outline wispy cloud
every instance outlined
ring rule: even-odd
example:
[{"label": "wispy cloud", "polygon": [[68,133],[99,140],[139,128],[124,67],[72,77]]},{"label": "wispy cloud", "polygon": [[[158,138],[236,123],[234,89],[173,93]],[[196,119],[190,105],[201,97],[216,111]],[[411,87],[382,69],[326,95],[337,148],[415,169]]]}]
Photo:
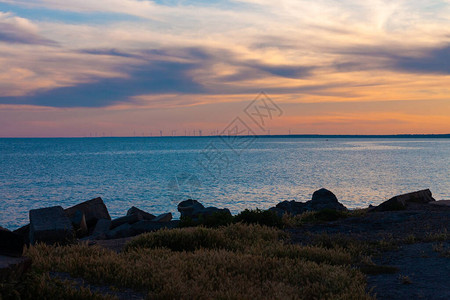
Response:
[{"label": "wispy cloud", "polygon": [[[9,12],[0,12],[0,104],[78,109],[108,108],[117,111],[139,107],[172,109],[213,105],[251,97],[262,89],[288,103],[311,103],[401,101],[414,101],[420,99],[435,101],[447,99],[450,92],[449,66],[450,48],[450,3],[446,1],[386,1],[382,0],[356,1],[256,0],[221,1],[207,2],[119,0],[104,0],[92,1],[76,0],[63,2],[55,0],[18,1],[0,0],[7,5]],[[62,17],[52,19],[52,12],[67,12],[84,18],[66,20]],[[29,12],[38,8],[47,12],[45,17]],[[128,16],[116,20],[107,14]],[[26,9],[28,18],[20,15]]]}]

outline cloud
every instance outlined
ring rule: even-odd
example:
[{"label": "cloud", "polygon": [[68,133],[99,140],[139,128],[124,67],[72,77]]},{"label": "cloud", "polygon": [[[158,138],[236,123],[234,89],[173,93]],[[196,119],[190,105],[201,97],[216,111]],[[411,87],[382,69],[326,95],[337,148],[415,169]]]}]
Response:
[{"label": "cloud", "polygon": [[422,56],[416,57],[404,57],[400,56],[394,58],[395,64],[396,67],[402,70],[410,72],[425,73],[431,73],[450,74],[450,44],[443,47],[433,49],[426,51]]},{"label": "cloud", "polygon": [[26,19],[18,17],[13,16],[8,13],[4,13],[0,12],[0,42],[9,43],[27,44],[36,45],[49,45],[54,46],[58,44],[56,42],[39,35],[38,30],[33,24]]}]

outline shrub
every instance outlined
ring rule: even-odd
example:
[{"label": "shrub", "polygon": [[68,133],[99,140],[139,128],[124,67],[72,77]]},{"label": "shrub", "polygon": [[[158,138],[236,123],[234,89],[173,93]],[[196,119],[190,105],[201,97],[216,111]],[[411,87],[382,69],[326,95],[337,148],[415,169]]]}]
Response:
[{"label": "shrub", "polygon": [[250,210],[246,209],[234,217],[234,222],[241,222],[247,224],[256,224],[274,227],[282,228],[283,226],[282,218],[272,211],[256,209],[257,210]]},{"label": "shrub", "polygon": [[[90,284],[112,285],[119,288],[130,288],[148,293],[148,299],[292,299],[371,299],[365,290],[365,279],[363,274],[350,266],[351,258],[343,249],[328,249],[312,246],[303,246],[290,244],[286,233],[278,229],[257,225],[247,225],[241,223],[215,229],[201,227],[166,230],[140,235],[129,242],[125,251],[119,253],[87,244],[67,246],[55,246],[39,245],[30,247],[26,252],[33,260],[33,272],[41,274],[40,280],[47,278],[49,272],[67,272],[73,277],[81,277]],[[45,292],[52,295],[60,291],[58,287],[51,284]],[[67,283],[68,292],[61,293],[71,298],[72,289]],[[32,290],[37,299],[41,295],[39,291]],[[84,291],[85,295],[89,296],[89,291]]]},{"label": "shrub", "polygon": [[201,215],[198,219],[194,220],[189,217],[182,217],[180,221],[179,227],[183,228],[184,227],[202,226],[211,228],[215,228],[228,225],[233,222],[233,216],[229,212],[223,211],[218,211],[220,212],[215,212],[211,215]]}]

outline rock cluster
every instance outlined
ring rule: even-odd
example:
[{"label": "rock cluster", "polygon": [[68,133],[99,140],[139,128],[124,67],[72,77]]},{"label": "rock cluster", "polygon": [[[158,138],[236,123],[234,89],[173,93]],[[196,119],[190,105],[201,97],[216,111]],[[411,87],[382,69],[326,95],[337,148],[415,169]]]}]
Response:
[{"label": "rock cluster", "polygon": [[177,208],[180,213],[182,219],[189,218],[194,221],[200,218],[204,218],[212,215],[216,213],[222,213],[231,216],[231,213],[229,209],[225,208],[220,209],[216,207],[204,207],[201,203],[196,200],[190,199],[180,202]]},{"label": "rock cluster", "polygon": [[86,240],[112,239],[132,236],[146,232],[157,230],[163,228],[173,228],[177,226],[177,221],[172,221],[172,213],[167,213],[157,216],[144,211],[134,206],[129,209],[126,215],[112,220],[105,204],[102,199],[100,197],[83,202],[71,207],[64,209],[60,206],[49,207],[31,210],[29,214],[31,223],[16,230],[13,234],[22,240],[22,248],[24,243],[34,244],[40,242],[51,244],[65,244],[73,242],[77,239]]},{"label": "rock cluster", "polygon": [[330,191],[324,188],[321,188],[313,193],[311,200],[305,202],[291,201],[284,201],[277,204],[276,206],[269,209],[274,212],[281,216],[286,213],[292,215],[297,215],[309,211],[319,211],[325,209],[344,211],[348,209],[345,206],[339,202],[336,196]]}]

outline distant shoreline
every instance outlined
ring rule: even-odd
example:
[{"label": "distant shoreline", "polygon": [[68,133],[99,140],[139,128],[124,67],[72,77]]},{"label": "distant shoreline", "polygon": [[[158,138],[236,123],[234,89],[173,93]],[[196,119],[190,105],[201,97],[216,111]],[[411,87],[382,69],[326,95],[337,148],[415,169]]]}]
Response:
[{"label": "distant shoreline", "polygon": [[[393,138],[402,139],[450,139],[450,133],[448,134],[408,134],[386,135],[332,135],[310,134],[302,134],[280,135],[240,135],[240,137],[249,137],[247,136],[262,138],[326,138],[324,139],[333,138],[382,138],[395,139]],[[102,138],[217,138],[224,137],[224,135],[210,135],[206,136],[109,136],[87,137],[0,137],[0,139],[79,139]]]}]

